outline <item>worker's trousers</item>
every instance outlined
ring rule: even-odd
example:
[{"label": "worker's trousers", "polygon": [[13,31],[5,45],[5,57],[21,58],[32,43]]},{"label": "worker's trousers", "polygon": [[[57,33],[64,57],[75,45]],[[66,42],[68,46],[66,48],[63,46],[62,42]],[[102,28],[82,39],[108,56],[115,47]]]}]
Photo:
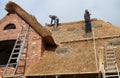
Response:
[{"label": "worker's trousers", "polygon": [[54,27],[57,28],[59,24],[59,19],[57,17],[54,22]]}]

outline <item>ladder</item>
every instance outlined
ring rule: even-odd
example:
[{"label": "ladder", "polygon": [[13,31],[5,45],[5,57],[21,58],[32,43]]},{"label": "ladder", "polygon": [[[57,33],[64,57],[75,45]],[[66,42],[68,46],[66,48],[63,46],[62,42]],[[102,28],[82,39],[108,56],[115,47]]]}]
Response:
[{"label": "ladder", "polygon": [[113,44],[111,43],[110,43],[106,45],[104,49],[105,51],[105,56],[104,69],[103,78],[120,78],[118,67],[117,65],[115,52],[114,48],[115,48]]},{"label": "ladder", "polygon": [[29,27],[24,28],[22,27],[19,32],[15,43],[12,51],[9,59],[5,69],[3,73],[3,77],[11,77],[15,76],[15,75],[18,65],[20,59],[23,51],[25,47],[28,34],[29,30]]}]

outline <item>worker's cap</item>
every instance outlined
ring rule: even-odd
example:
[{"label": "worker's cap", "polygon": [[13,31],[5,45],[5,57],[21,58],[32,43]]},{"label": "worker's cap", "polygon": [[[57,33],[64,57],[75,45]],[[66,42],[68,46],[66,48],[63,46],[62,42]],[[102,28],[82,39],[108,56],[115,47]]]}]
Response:
[{"label": "worker's cap", "polygon": [[49,17],[52,17],[52,15],[49,15]]}]

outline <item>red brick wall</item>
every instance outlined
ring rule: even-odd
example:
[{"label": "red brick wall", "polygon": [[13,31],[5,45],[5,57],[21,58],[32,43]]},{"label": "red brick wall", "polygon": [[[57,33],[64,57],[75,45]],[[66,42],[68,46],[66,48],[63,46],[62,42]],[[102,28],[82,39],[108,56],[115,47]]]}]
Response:
[{"label": "red brick wall", "polygon": [[[14,39],[18,38],[17,37],[17,35],[19,31],[21,26],[25,27],[29,25],[23,21],[20,17],[15,14],[9,14],[5,16],[0,22],[0,41]],[[32,29],[30,28],[28,40],[28,48],[27,49],[29,50],[26,50],[27,52],[26,65],[26,69],[31,65],[35,63],[40,60],[41,54],[43,52],[42,49],[43,48],[42,45],[41,37]],[[15,25],[16,27],[16,29],[4,30],[3,30],[6,25],[11,24],[11,23]]]}]

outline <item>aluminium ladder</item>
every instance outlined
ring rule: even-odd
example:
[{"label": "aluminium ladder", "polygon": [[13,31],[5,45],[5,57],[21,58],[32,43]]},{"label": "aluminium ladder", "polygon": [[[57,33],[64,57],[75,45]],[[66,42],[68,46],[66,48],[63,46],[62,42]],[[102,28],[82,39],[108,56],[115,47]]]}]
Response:
[{"label": "aluminium ladder", "polygon": [[105,49],[105,60],[104,64],[105,62],[104,67],[103,78],[120,78],[119,72],[116,60],[115,50],[114,49],[114,45],[111,43],[110,43],[106,45],[104,51]]},{"label": "aluminium ladder", "polygon": [[3,77],[11,77],[15,76],[16,71],[18,66],[19,61],[21,57],[21,55],[25,47],[28,34],[29,30],[29,27],[23,28],[23,26],[20,30],[20,32],[18,34],[17,39],[15,43],[11,54],[5,69],[3,73]]}]

